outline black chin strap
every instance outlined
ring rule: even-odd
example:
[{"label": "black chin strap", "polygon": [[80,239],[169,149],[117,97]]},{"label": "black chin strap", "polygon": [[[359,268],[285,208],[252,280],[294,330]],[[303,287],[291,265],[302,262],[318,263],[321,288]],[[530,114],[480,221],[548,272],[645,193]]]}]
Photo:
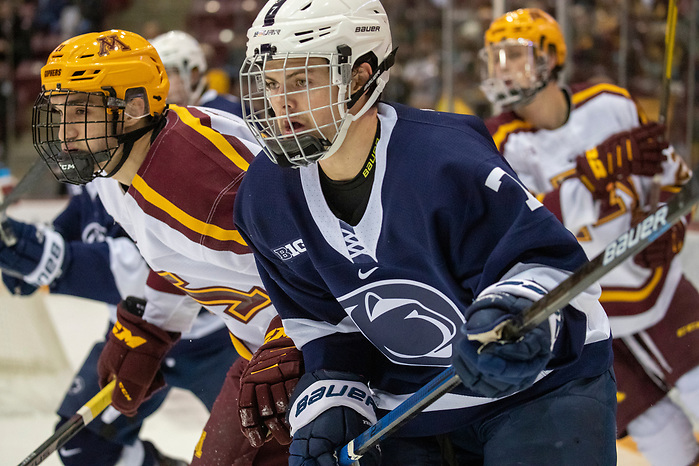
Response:
[{"label": "black chin strap", "polygon": [[123,166],[129,156],[134,144],[146,134],[158,126],[162,117],[138,129],[121,135],[116,138],[119,145],[123,145],[123,149],[122,156],[118,163],[105,177],[111,177],[117,173]]},{"label": "black chin strap", "polygon": [[381,74],[389,69],[395,62],[395,57],[398,47],[396,47],[377,67],[377,68],[372,75],[362,87],[358,91],[351,95],[347,107],[349,109],[373,86],[375,86],[376,81]]}]

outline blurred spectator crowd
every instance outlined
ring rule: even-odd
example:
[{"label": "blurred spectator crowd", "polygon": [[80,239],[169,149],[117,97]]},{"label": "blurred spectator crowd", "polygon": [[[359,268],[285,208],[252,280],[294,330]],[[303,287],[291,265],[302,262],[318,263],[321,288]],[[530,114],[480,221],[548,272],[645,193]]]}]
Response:
[{"label": "blurred spectator crowd", "polygon": [[[239,66],[245,55],[246,32],[265,0],[196,0],[167,2],[169,13],[178,16],[175,27],[158,20],[158,15],[138,14],[138,9],[149,12],[147,5],[164,2],[148,0],[0,0],[0,161],[7,161],[8,137],[25,134],[29,130],[32,104],[40,86],[39,71],[51,51],[62,41],[77,34],[117,27],[137,32],[150,39],[168,29],[187,30],[206,47],[213,85],[221,91],[237,92],[236,81]],[[392,23],[394,46],[398,46],[397,63],[391,71],[391,79],[384,98],[420,107],[490,116],[491,108],[478,88],[479,76],[478,51],[482,47],[483,35],[493,17],[493,2],[489,0],[382,0]],[[657,108],[663,65],[667,0],[575,0],[568,2],[566,35],[569,46],[569,64],[566,76],[568,82],[603,81],[624,85],[641,101],[651,115]],[[689,84],[696,87],[699,76],[696,62],[689,61],[690,21],[693,0],[678,0],[679,16],[673,66],[673,80],[670,118],[673,142],[686,154],[687,117],[688,101]],[[506,11],[521,7],[539,7],[556,16],[556,0],[513,1],[505,1]],[[450,58],[452,96],[443,93],[445,56]],[[444,27],[453,27],[453,47],[450,57],[442,48]],[[695,147],[699,138],[699,125],[694,117],[693,138]],[[450,3],[452,13],[446,16],[444,6]],[[625,54],[620,53],[623,39]]]}]

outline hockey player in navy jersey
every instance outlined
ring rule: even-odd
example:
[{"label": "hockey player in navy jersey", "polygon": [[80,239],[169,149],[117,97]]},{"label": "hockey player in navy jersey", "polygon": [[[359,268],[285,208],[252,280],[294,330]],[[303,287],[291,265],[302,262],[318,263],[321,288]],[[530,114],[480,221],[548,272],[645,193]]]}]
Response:
[{"label": "hockey player in navy jersey", "polygon": [[247,58],[240,72],[247,121],[268,155],[256,157],[241,185],[235,207],[236,226],[255,253],[262,279],[289,335],[303,352],[306,371],[295,389],[289,414],[293,437],[290,449],[290,465],[336,465],[334,452],[452,363],[464,384],[443,397],[362,458],[361,464],[420,465],[465,464],[615,465],[615,395],[609,323],[597,299],[600,287],[592,286],[520,340],[481,345],[465,338],[492,329],[500,322],[521,312],[587,260],[576,239],[527,191],[498,152],[482,121],[475,117],[421,110],[378,101],[395,58],[387,16],[379,0],[320,2],[268,0],[248,32]]},{"label": "hockey player in navy jersey", "polygon": [[170,84],[167,102],[173,104],[181,106],[193,105],[219,109],[242,117],[242,110],[239,97],[228,94],[221,94],[208,86],[207,72],[208,68],[206,57],[200,43],[193,37],[184,31],[172,30],[158,36],[149,41],[156,49],[166,68]]},{"label": "hockey player in navy jersey", "polygon": [[[78,296],[108,303],[110,311],[110,330],[116,319],[116,303],[128,296],[143,297],[148,268],[133,242],[105,210],[94,187],[89,185],[84,187],[73,186],[69,191],[73,194],[66,208],[56,217],[51,226],[37,226],[10,219],[5,220],[17,238],[17,243],[10,248],[0,241],[0,266],[4,283],[12,293],[25,295],[34,293],[40,285],[47,285],[51,293]],[[135,418],[122,416],[110,407],[57,451],[64,465],[81,466],[127,464],[149,466],[186,464],[166,457],[149,441],[141,441],[138,436],[144,420],[160,407],[172,387],[189,390],[210,410],[220,390],[228,369],[236,358],[224,322],[204,310],[193,327],[169,352],[161,370],[168,385],[143,404]],[[94,345],[75,377],[58,410],[60,418],[57,428],[72,416],[99,391],[97,361],[105,342],[101,341]],[[57,259],[51,263],[50,256]]]},{"label": "hockey player in navy jersey", "polygon": [[[252,253],[233,226],[233,206],[238,186],[251,161],[261,149],[242,120],[233,114],[206,107],[166,105],[169,83],[165,68],[153,45],[138,35],[121,29],[75,36],[56,47],[42,69],[42,89],[33,109],[34,146],[59,181],[95,187],[105,208],[133,240],[151,270],[146,283],[145,304],[133,299],[122,300],[117,306],[117,321],[100,355],[97,365],[100,387],[115,377],[118,389],[112,394],[112,406],[129,417],[165,383],[159,369],[167,354],[191,327],[202,306],[225,322],[239,356],[230,368],[193,455],[191,465],[269,465],[287,462],[289,437],[285,417],[288,400],[302,369],[301,357],[286,334],[257,273]],[[237,400],[250,400],[248,414],[265,420],[265,425],[247,429],[244,436],[237,413]],[[249,435],[269,440],[254,448],[248,440]],[[240,376],[249,371],[255,384],[240,383]],[[132,346],[124,334],[140,337],[140,345]],[[266,405],[252,404],[255,393],[265,398]]]},{"label": "hockey player in navy jersey", "polygon": [[[482,88],[491,101],[504,107],[504,112],[485,121],[500,151],[530,190],[542,196],[544,204],[575,234],[589,258],[598,255],[611,242],[645,216],[650,208],[655,182],[661,189],[661,202],[679,190],[691,174],[683,160],[661,140],[664,128],[655,122],[650,122],[625,89],[609,83],[558,85],[557,76],[565,62],[566,50],[563,35],[555,19],[539,9],[523,9],[510,12],[495,20],[485,34],[485,47],[480,53],[484,66]],[[689,413],[699,417],[699,332],[688,331],[699,318],[699,294],[684,276],[680,256],[685,230],[685,221],[674,224],[672,229],[635,257],[627,260],[601,279],[602,292],[600,301],[608,315],[614,338],[614,368],[618,384],[617,428],[620,436],[629,434],[647,459],[654,465],[687,465],[699,462],[699,449],[689,415],[667,393],[673,386]]]}]

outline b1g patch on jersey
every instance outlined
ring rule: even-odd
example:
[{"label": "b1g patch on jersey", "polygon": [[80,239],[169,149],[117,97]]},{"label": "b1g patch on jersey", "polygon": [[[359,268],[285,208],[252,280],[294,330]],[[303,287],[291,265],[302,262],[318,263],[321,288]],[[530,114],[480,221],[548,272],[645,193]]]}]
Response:
[{"label": "b1g patch on jersey", "polygon": [[299,239],[294,241],[277,248],[273,249],[274,254],[280,259],[284,261],[289,260],[301,254],[306,252],[306,249],[302,239]]},{"label": "b1g patch on jersey", "polygon": [[465,321],[462,313],[451,299],[438,290],[426,284],[409,280],[386,280],[368,284],[338,299],[345,310],[365,336],[394,363],[408,365],[449,366],[452,354],[452,343],[460,327]]}]

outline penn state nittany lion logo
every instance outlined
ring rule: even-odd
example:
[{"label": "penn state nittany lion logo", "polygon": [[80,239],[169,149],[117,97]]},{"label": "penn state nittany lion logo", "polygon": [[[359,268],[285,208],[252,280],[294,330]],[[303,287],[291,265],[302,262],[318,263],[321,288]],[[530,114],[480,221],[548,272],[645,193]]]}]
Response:
[{"label": "penn state nittany lion logo", "polygon": [[458,331],[459,326],[465,322],[463,315],[452,301],[440,291],[423,283],[407,280],[386,280],[369,284],[340,298],[339,301],[363,334],[393,362],[406,365],[418,365],[449,366],[452,354],[452,343]]},{"label": "penn state nittany lion logo", "polygon": [[102,225],[97,222],[91,222],[84,228],[82,234],[82,238],[83,242],[90,244],[94,243],[105,242],[107,235],[107,231],[106,227]]}]

